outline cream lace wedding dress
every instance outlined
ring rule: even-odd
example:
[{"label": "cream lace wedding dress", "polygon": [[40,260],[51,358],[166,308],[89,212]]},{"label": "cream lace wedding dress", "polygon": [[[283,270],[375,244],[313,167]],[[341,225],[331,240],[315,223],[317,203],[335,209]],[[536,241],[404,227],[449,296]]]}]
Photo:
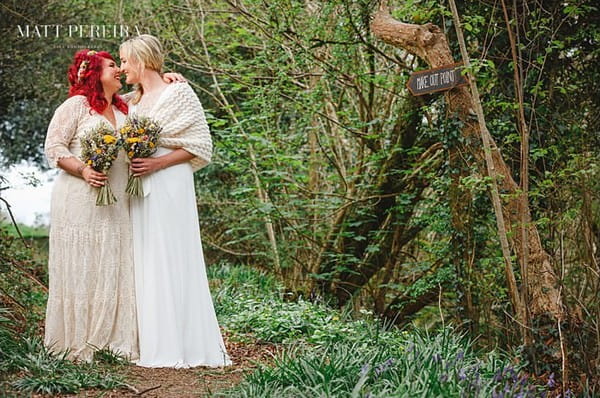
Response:
[{"label": "cream lace wedding dress", "polygon": [[[124,192],[129,172],[125,154],[122,150],[109,172],[110,184],[118,202],[109,206],[95,206],[97,189],[91,187],[81,178],[73,176],[61,170],[54,184],[51,201],[51,219],[49,249],[49,296],[47,306],[45,334],[45,344],[55,351],[70,350],[69,359],[90,360],[96,348],[109,348],[135,360],[139,357],[138,352],[132,248],[131,222],[129,212],[129,198]],[[100,122],[109,123],[104,117],[91,110],[84,96],[75,96],[68,99],[57,109],[49,126],[45,146],[45,151],[49,164],[54,168],[59,159],[69,157],[79,157],[81,150],[79,137]],[[113,106],[119,128],[126,117]]]}]

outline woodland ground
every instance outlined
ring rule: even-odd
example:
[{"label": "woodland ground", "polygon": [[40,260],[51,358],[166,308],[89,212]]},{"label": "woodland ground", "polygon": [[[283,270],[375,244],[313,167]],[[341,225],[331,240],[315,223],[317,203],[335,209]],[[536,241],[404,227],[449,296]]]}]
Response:
[{"label": "woodland ground", "polygon": [[235,365],[226,368],[150,369],[133,366],[109,352],[101,353],[91,365],[74,365],[46,353],[42,345],[45,296],[40,286],[47,278],[45,271],[47,244],[38,232],[27,248],[15,236],[0,228],[2,235],[1,255],[4,266],[0,281],[3,311],[0,315],[0,390],[4,396],[113,397],[296,397],[408,397],[412,396],[477,397],[532,397],[544,394],[556,387],[551,375],[535,380],[523,370],[524,364],[518,353],[506,353],[481,349],[452,327],[429,331],[416,328],[402,330],[383,325],[366,309],[355,313],[330,308],[325,302],[290,296],[274,277],[246,266],[217,263],[207,268],[213,299],[227,348]]}]

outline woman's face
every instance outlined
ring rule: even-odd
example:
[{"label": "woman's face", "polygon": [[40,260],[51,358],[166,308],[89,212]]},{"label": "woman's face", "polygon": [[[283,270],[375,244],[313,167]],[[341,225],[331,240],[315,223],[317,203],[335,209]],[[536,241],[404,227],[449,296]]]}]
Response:
[{"label": "woman's face", "polygon": [[140,82],[141,75],[140,66],[136,60],[132,58],[128,58],[126,54],[121,50],[120,53],[121,66],[120,67],[121,71],[126,77],[126,84],[136,84]]},{"label": "woman's face", "polygon": [[117,92],[122,86],[120,79],[120,70],[115,61],[106,58],[102,58],[102,72],[100,78],[102,84],[105,91],[112,91]]}]

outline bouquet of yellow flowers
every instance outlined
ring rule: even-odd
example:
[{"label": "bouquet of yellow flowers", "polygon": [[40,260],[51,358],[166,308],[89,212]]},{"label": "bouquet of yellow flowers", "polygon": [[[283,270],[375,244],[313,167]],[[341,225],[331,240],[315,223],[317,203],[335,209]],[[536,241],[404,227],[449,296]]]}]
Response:
[{"label": "bouquet of yellow flowers", "polygon": [[[156,152],[160,133],[162,129],[158,123],[152,119],[148,117],[133,114],[128,116],[123,126],[119,131],[123,140],[123,145],[129,159],[149,157]],[[142,183],[139,176],[130,175],[125,192],[132,196],[144,196]]]},{"label": "bouquet of yellow flowers", "polygon": [[[95,127],[85,133],[81,138],[81,144],[82,148],[81,157],[82,161],[87,165],[91,166],[95,170],[107,174],[112,165],[113,161],[117,158],[119,150],[121,149],[121,142],[115,130],[107,124],[102,122]],[[108,180],[106,180],[105,184],[100,188],[97,196],[96,205],[100,206],[113,204],[117,201],[110,187]]]}]

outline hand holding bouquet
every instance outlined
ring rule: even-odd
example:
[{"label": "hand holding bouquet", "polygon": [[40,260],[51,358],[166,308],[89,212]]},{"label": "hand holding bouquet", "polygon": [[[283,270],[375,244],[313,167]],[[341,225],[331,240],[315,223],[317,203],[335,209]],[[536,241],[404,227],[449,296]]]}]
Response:
[{"label": "hand holding bouquet", "polygon": [[[120,130],[121,137],[123,138],[123,145],[129,159],[149,157],[156,152],[160,133],[162,129],[157,122],[150,118],[133,114],[128,116],[123,126]],[[144,196],[142,183],[139,176],[130,175],[125,192],[132,196]]]},{"label": "hand holding bouquet", "polygon": [[[81,147],[82,145],[81,159],[85,164],[91,166],[94,170],[107,174],[112,165],[113,161],[117,158],[121,145],[120,141],[116,134],[116,131],[106,123],[99,123],[98,125],[85,133],[81,138]],[[100,188],[97,196],[96,205],[100,206],[113,204],[117,201],[110,187],[108,180],[106,180],[105,184]]]}]

